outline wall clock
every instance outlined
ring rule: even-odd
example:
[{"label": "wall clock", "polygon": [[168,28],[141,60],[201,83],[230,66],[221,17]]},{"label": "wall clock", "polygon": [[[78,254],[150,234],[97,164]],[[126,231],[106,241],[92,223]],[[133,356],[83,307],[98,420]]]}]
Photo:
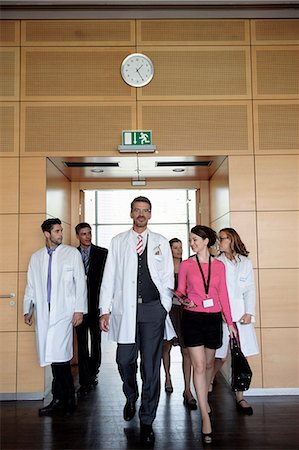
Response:
[{"label": "wall clock", "polygon": [[152,80],[154,73],[154,67],[152,62],[149,57],[143,54],[139,53],[134,53],[127,56],[123,61],[121,65],[121,74],[124,81],[129,85],[133,87],[142,87],[148,84]]}]

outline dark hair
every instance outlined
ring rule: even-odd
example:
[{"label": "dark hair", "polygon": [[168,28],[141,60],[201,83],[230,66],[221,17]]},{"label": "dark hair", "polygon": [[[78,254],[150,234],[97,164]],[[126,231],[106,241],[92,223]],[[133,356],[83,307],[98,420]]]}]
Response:
[{"label": "dark hair", "polygon": [[201,225],[197,225],[191,229],[191,233],[195,234],[199,236],[203,239],[209,238],[208,239],[209,241],[207,247],[209,248],[213,246],[216,242],[217,238],[217,235],[215,231],[209,227]]},{"label": "dark hair", "polygon": [[172,248],[173,244],[178,243],[182,243],[182,241],[180,239],[176,238],[171,238],[173,239],[169,240],[169,243]]},{"label": "dark hair", "polygon": [[143,202],[148,204],[149,206],[150,211],[152,208],[151,202],[150,201],[147,197],[141,196],[137,197],[131,202],[131,212],[132,212],[134,207],[134,203],[139,202]]},{"label": "dark hair", "polygon": [[86,223],[87,222],[84,222],[77,224],[75,228],[75,231],[78,236],[80,230],[83,228],[89,228],[91,231],[91,227],[90,224]]},{"label": "dark hair", "polygon": [[43,222],[41,226],[42,231],[44,232],[48,232],[50,233],[54,225],[58,224],[59,226],[62,223],[60,219],[56,218],[51,218],[53,219],[48,219]]},{"label": "dark hair", "polygon": [[242,241],[239,235],[236,231],[235,229],[231,228],[227,227],[229,228],[224,228],[219,231],[219,233],[221,232],[225,232],[230,240],[230,247],[233,254],[239,254],[246,257],[249,255],[249,251],[247,250],[245,245]]}]

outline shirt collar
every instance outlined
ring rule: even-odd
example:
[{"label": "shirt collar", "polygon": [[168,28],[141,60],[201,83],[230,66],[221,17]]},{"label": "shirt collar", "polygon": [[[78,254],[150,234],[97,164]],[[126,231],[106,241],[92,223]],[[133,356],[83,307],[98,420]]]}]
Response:
[{"label": "shirt collar", "polygon": [[83,249],[80,245],[80,252],[83,253],[87,254],[89,257],[91,249],[91,244],[87,249]]}]

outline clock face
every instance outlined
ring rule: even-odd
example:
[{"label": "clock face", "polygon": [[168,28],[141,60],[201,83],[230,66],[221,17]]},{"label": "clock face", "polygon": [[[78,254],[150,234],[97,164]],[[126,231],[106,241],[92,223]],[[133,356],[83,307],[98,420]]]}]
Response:
[{"label": "clock face", "polygon": [[148,84],[152,80],[154,73],[154,69],[152,61],[145,55],[139,53],[135,53],[127,56],[123,61],[121,65],[121,73],[122,77],[127,84],[134,87],[142,87]]}]

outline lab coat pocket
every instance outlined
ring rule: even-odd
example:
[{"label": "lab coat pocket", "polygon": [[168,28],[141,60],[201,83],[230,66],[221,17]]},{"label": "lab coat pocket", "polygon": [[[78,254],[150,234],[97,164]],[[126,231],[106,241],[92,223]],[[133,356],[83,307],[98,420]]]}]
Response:
[{"label": "lab coat pocket", "polygon": [[123,314],[123,294],[122,290],[119,290],[115,295],[112,308],[113,310],[113,314]]},{"label": "lab coat pocket", "polygon": [[74,277],[74,273],[73,268],[68,266],[64,266],[63,269],[63,273],[62,277],[64,289],[65,294],[66,298],[74,297],[75,296],[73,279]]}]

